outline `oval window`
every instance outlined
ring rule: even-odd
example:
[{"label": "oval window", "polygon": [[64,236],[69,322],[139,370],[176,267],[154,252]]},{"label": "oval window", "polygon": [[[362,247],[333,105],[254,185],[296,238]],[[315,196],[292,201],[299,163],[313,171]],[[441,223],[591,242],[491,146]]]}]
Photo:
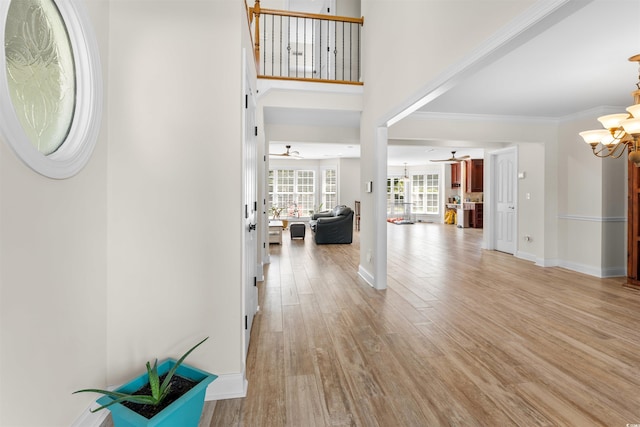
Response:
[{"label": "oval window", "polygon": [[3,44],[5,51],[0,63],[0,115],[7,120],[0,121],[0,129],[5,139],[23,161],[39,173],[54,178],[66,178],[78,172],[88,160],[97,139],[101,109],[102,96],[99,64],[96,45],[89,28],[89,24],[74,0],[61,1],[57,3],[53,0],[13,0],[8,3],[0,4]]},{"label": "oval window", "polygon": [[65,25],[53,0],[14,0],[9,7],[4,35],[9,94],[20,123],[31,143],[38,151],[45,155],[55,152],[62,144],[69,133],[76,102],[75,66],[73,60],[73,53]]},{"label": "oval window", "polygon": [[66,27],[53,0],[13,0],[9,8],[5,31],[5,46],[7,75],[10,97],[19,120],[30,141],[38,151],[45,155],[55,152],[65,141],[72,123],[76,96],[75,73],[73,54]]}]

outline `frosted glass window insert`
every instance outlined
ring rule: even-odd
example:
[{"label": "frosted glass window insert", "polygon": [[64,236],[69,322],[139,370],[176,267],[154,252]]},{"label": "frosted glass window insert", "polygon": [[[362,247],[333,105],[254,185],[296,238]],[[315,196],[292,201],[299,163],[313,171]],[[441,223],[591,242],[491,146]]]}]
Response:
[{"label": "frosted glass window insert", "polygon": [[55,3],[51,0],[13,0],[9,7],[5,28],[5,48],[7,77],[11,100],[20,123],[30,141],[41,154],[48,155],[53,153],[61,147],[70,131],[76,104],[76,82],[73,52],[66,26]]}]

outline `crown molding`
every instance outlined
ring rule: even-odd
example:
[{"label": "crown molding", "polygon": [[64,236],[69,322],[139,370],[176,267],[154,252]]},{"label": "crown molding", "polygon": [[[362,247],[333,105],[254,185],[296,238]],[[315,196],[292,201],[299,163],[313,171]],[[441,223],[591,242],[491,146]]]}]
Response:
[{"label": "crown molding", "polygon": [[482,121],[522,123],[556,124],[559,123],[560,119],[555,117],[531,116],[501,115],[476,114],[458,113],[434,112],[426,112],[418,111],[409,116],[408,120],[414,119],[423,120],[447,120],[470,121]]},{"label": "crown molding", "polygon": [[563,116],[559,118],[559,122],[565,122],[572,121],[585,118],[594,119],[601,115],[612,114],[617,113],[624,112],[626,107],[622,106],[601,106],[577,112],[567,115]]}]

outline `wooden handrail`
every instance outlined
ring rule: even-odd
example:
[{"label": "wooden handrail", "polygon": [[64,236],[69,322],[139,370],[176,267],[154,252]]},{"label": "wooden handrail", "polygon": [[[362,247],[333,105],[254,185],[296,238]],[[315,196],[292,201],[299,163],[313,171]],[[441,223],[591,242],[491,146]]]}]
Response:
[{"label": "wooden handrail", "polygon": [[[357,23],[363,26],[364,22],[364,17],[356,18],[340,16],[317,14],[306,13],[290,11],[286,11],[270,9],[261,9],[259,13],[269,14],[279,16],[283,16],[303,18],[316,19],[341,22]],[[259,1],[256,2],[259,4]]]},{"label": "wooden handrail", "polygon": [[257,77],[261,79],[274,80],[298,81],[311,82],[324,83],[343,84],[356,85],[363,86],[363,83],[358,81],[338,80],[332,80],[312,78],[290,77],[268,76],[260,75]]},{"label": "wooden handrail", "polygon": [[[254,25],[253,32],[254,55],[256,64],[260,64],[261,58],[260,25],[261,15],[268,15],[277,16],[283,18],[306,19],[322,21],[327,21],[349,25],[354,25],[363,26],[364,22],[364,17],[356,18],[350,17],[329,15],[270,9],[265,9],[261,7],[260,0],[255,0],[254,7],[247,7],[249,15],[249,25]],[[325,79],[307,78],[288,78],[273,76],[263,76],[259,75],[259,77],[268,78],[273,78],[281,80],[286,80],[325,81]],[[353,84],[362,84],[359,82],[340,80],[331,80],[327,82]]]}]

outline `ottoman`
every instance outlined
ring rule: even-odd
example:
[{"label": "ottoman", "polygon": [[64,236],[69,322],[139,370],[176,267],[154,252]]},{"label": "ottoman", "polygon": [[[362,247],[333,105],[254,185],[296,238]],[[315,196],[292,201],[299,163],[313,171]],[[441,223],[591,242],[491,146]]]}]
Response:
[{"label": "ottoman", "polygon": [[291,223],[289,226],[291,239],[297,238],[301,238],[304,240],[305,235],[306,227],[305,223]]}]

